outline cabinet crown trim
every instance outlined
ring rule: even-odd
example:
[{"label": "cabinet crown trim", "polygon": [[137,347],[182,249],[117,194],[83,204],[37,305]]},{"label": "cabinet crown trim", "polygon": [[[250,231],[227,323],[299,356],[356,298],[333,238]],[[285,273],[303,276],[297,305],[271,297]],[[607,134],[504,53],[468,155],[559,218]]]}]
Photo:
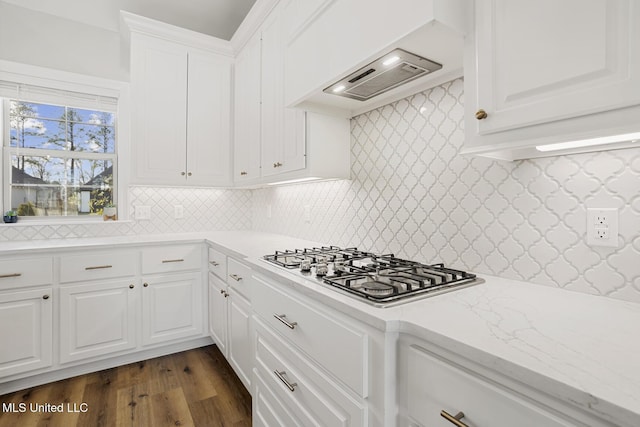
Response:
[{"label": "cabinet crown trim", "polygon": [[234,57],[233,49],[230,42],[225,40],[168,24],[121,10],[120,13],[121,27],[121,31],[124,37],[129,39],[130,33],[138,33],[171,41],[225,56]]}]

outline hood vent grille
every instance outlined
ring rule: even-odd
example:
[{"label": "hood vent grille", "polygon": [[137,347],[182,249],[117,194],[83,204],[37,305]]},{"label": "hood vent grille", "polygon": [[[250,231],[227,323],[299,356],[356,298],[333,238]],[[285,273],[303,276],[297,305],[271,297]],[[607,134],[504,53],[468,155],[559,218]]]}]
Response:
[{"label": "hood vent grille", "polygon": [[365,101],[371,98],[422,76],[441,69],[442,65],[401,49],[396,49],[324,89],[325,93],[341,96],[361,101]]}]

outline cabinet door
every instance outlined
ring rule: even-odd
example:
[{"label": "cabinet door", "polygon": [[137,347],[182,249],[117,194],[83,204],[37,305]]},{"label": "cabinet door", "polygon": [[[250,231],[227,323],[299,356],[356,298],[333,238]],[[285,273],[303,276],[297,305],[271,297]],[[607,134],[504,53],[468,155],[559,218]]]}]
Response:
[{"label": "cabinet door", "polygon": [[227,304],[228,294],[226,290],[226,284],[216,277],[210,271],[209,276],[209,333],[222,353],[227,358],[227,330],[228,326],[227,315]]},{"label": "cabinet door", "polygon": [[401,420],[398,425],[451,427],[452,423],[441,416],[441,412],[445,411],[454,416],[461,411],[464,415],[461,421],[475,427],[569,427],[577,424],[561,419],[526,400],[521,398],[505,389],[436,358],[420,347],[413,345],[401,345],[400,350],[399,371],[399,399]]},{"label": "cabinet door", "polygon": [[132,34],[131,82],[133,103],[132,144],[135,156],[133,164],[132,179],[134,183],[181,185],[186,184],[186,124],[187,102],[187,51],[183,46],[165,41],[158,40],[138,34]]},{"label": "cabinet door", "polygon": [[298,110],[285,108],[284,97],[285,76],[284,63],[285,37],[285,26],[282,14],[276,10],[262,27],[262,129],[262,176],[268,176],[305,168],[304,112]]},{"label": "cabinet door", "polygon": [[148,345],[160,343],[172,340],[200,335],[203,328],[201,290],[202,284],[201,273],[188,273],[145,277],[142,292],[142,310],[143,344]]},{"label": "cabinet door", "polygon": [[627,0],[562,1],[546,0],[531,2],[520,0],[481,0],[476,2],[476,93],[469,93],[465,100],[471,103],[471,115],[481,108],[489,114],[485,119],[472,121],[476,132],[481,135],[619,108],[640,103],[640,32],[636,24],[640,19],[640,4]]},{"label": "cabinet door", "polygon": [[260,132],[260,95],[260,76],[261,58],[260,37],[254,37],[244,48],[237,58],[235,65],[235,107],[234,122],[235,126],[234,139],[234,181],[240,183],[260,179]]},{"label": "cabinet door", "polygon": [[5,292],[0,294],[0,347],[0,378],[41,368],[52,366],[52,288],[45,288],[21,292]]},{"label": "cabinet door", "polygon": [[234,370],[247,389],[251,391],[251,375],[254,356],[252,348],[252,342],[250,334],[250,329],[251,307],[248,301],[232,289],[228,289],[229,297],[229,315],[228,319],[229,323],[228,329],[229,335],[229,361]]},{"label": "cabinet door", "polygon": [[134,283],[130,280],[121,280],[116,282],[60,287],[60,361],[64,363],[135,348],[136,344],[136,309],[137,293]]},{"label": "cabinet door", "polygon": [[230,122],[231,94],[231,65],[228,59],[204,52],[190,50],[188,54],[188,106],[187,129],[187,182],[191,185],[226,185],[230,184],[231,158]]}]

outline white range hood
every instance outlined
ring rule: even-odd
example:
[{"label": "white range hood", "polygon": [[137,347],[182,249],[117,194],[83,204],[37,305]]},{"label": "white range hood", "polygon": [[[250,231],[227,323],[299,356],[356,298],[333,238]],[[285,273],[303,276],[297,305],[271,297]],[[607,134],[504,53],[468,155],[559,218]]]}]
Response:
[{"label": "white range hood", "polygon": [[[288,106],[336,114],[351,117],[453,79],[463,75],[463,42],[472,9],[472,3],[467,0],[403,0],[393,3],[394,8],[382,6],[388,2],[368,2],[361,0],[338,1],[332,3],[307,27],[297,33],[287,46],[285,57],[285,72],[287,84],[285,88],[285,101]],[[383,86],[388,82],[393,89],[383,90],[371,97],[343,96],[350,85],[349,80],[353,85],[365,82],[369,93],[377,92],[370,86]],[[393,52],[400,52],[402,64],[394,77],[382,70],[384,61],[399,55]],[[393,79],[400,79],[402,74],[420,74],[407,79],[407,83],[395,84]],[[357,23],[344,17],[357,11]],[[414,65],[412,56],[421,57],[420,65]],[[410,53],[407,57],[402,56],[402,52]],[[339,97],[336,92],[344,92]]]}]

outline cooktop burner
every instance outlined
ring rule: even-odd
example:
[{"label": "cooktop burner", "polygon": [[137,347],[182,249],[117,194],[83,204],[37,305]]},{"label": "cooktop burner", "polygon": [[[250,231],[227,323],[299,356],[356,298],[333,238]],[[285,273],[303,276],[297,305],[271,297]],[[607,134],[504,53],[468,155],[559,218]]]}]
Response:
[{"label": "cooktop burner", "polygon": [[449,291],[458,288],[484,282],[474,274],[446,267],[442,264],[425,264],[396,257],[392,254],[381,255],[352,248],[341,248],[337,246],[324,247],[279,251],[264,257],[266,261],[299,273],[306,277],[315,278],[345,293],[359,297],[375,305],[384,307],[401,303],[412,299]]}]

